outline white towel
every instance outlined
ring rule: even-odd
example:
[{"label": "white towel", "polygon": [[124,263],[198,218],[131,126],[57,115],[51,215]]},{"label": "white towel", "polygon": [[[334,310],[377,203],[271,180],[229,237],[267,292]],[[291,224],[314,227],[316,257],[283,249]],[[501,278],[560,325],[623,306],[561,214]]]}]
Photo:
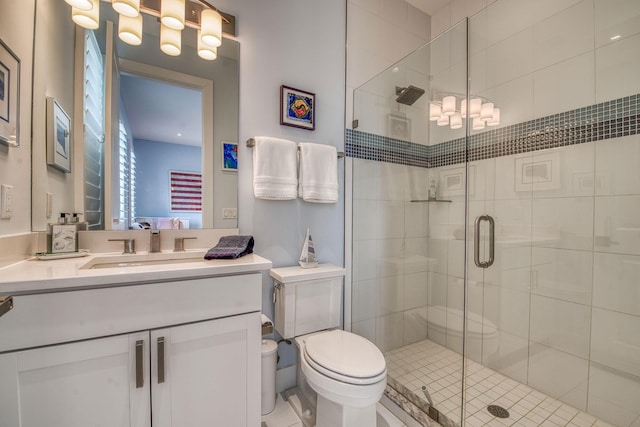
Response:
[{"label": "white towel", "polygon": [[334,146],[310,143],[299,143],[299,180],[298,195],[305,201],[319,203],[337,203],[338,197],[337,150]]},{"label": "white towel", "polygon": [[268,137],[255,137],[255,145],[253,153],[254,195],[257,199],[280,200],[290,200],[297,198],[297,152],[295,142],[283,139]]}]

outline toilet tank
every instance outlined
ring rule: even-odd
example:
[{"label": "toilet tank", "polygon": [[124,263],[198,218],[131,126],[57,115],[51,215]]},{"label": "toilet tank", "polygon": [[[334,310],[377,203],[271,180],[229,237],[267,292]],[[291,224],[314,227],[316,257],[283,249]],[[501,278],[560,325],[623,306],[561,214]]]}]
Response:
[{"label": "toilet tank", "polygon": [[342,288],[343,279],[346,273],[346,269],[330,264],[321,264],[317,267],[305,269],[298,266],[270,269],[270,275],[274,279],[275,329],[284,338],[291,338],[309,333],[339,326],[341,318]]}]

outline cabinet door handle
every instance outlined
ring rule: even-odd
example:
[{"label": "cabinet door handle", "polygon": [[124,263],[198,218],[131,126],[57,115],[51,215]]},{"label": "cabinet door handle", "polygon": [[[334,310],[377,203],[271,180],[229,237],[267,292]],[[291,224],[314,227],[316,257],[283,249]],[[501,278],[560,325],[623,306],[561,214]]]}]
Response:
[{"label": "cabinet door handle", "polygon": [[142,388],[144,385],[144,374],[143,351],[144,341],[139,339],[136,343],[135,366],[136,364],[136,388]]},{"label": "cabinet door handle", "polygon": [[157,359],[158,357],[157,366],[157,370],[158,384],[165,382],[165,337],[158,337],[157,342]]}]

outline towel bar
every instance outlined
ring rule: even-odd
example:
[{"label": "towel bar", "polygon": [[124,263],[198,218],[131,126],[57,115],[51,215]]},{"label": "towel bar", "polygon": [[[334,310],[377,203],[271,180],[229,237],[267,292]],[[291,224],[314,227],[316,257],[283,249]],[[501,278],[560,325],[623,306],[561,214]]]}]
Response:
[{"label": "towel bar", "polygon": [[[246,142],[246,146],[249,147],[254,147],[255,145],[255,139],[253,138],[249,138]],[[343,152],[337,152],[337,157],[339,158],[343,158],[345,157],[345,153]],[[299,146],[298,149],[299,151]]]}]

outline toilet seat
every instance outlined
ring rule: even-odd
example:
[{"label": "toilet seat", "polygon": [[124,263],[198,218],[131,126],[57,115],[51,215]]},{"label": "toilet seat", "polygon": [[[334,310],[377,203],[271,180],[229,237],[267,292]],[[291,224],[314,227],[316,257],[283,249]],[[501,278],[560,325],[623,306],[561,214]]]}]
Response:
[{"label": "toilet seat", "polygon": [[371,342],[355,334],[341,330],[333,330],[310,336],[304,340],[303,356],[309,365],[318,372],[330,378],[344,383],[356,385],[366,385],[378,383],[386,378],[386,362],[380,350]]}]

